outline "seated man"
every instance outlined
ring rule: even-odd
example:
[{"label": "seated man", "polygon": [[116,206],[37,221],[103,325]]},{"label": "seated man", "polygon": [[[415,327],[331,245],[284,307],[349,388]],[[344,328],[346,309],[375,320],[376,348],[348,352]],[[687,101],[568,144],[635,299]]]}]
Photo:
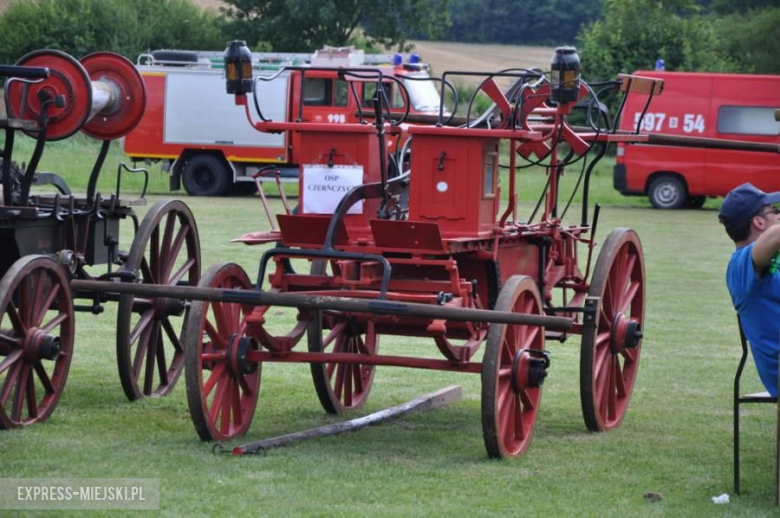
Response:
[{"label": "seated man", "polygon": [[727,286],[749,342],[760,379],[770,394],[777,397],[778,355],[780,348],[780,274],[777,270],[780,265],[780,209],[774,208],[772,204],[780,202],[780,192],[764,193],[748,182],[730,191],[724,200],[719,213],[719,219],[736,246],[728,265],[726,277]]}]

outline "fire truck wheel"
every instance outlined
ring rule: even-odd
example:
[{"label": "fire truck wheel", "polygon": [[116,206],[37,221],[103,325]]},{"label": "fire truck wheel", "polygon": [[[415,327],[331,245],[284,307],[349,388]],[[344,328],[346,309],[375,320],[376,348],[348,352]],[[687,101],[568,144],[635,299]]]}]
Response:
[{"label": "fire truck wheel", "polygon": [[193,196],[223,196],[227,191],[230,183],[229,172],[224,160],[212,155],[204,154],[199,154],[188,159],[183,171],[183,182],[186,192]]},{"label": "fire truck wheel", "polygon": [[648,189],[648,194],[651,204],[658,209],[679,209],[685,204],[687,197],[687,190],[684,182],[675,176],[669,175],[662,175],[653,179],[650,183]]}]

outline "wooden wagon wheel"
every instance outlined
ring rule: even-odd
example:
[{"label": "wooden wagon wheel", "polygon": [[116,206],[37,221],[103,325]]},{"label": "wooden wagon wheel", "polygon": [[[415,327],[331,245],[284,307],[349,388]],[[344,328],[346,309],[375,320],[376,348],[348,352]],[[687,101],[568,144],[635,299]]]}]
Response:
[{"label": "wooden wagon wheel", "polygon": [[[483,435],[488,455],[493,458],[504,458],[516,456],[524,452],[530,444],[541,398],[541,389],[549,362],[544,350],[544,327],[523,325],[491,324],[488,333],[487,342],[482,365],[482,415]],[[499,311],[537,315],[542,315],[541,299],[535,282],[528,276],[515,275],[509,278],[501,290],[495,308]]]},{"label": "wooden wagon wheel", "polygon": [[[186,319],[184,333],[186,373],[185,377],[190,414],[199,437],[204,441],[217,440],[226,440],[246,434],[254,415],[260,386],[261,364],[246,362],[246,352],[260,348],[255,340],[245,335],[247,327],[246,317],[252,310],[251,306],[229,303],[194,301]],[[237,264],[225,263],[212,266],[204,274],[198,286],[250,290],[252,286],[246,273]]]},{"label": "wooden wagon wheel", "polygon": [[12,265],[0,282],[0,383],[0,428],[9,429],[29,425],[46,420],[53,412],[63,392],[72,357],[75,327],[74,313],[68,281],[59,265],[49,257],[36,255],[22,257]]},{"label": "wooden wagon wheel", "polygon": [[[159,297],[153,299],[122,295],[119,300],[117,326],[117,360],[120,379],[126,395],[130,400],[167,395],[173,388],[183,368],[184,354],[180,336],[184,323],[185,304],[180,300]],[[194,218],[188,207],[179,200],[161,200],[153,206],[144,218],[131,246],[124,269],[138,272],[141,281],[145,284],[170,285],[185,284],[194,287],[199,281],[201,264],[199,240]]]},{"label": "wooden wagon wheel", "polygon": [[[372,387],[376,365],[336,363],[310,363],[314,385],[321,404],[328,413],[337,414],[362,407],[365,403]],[[374,322],[370,320],[361,322],[337,312],[316,311],[308,326],[307,334],[309,352],[324,352],[328,350],[335,353],[357,353],[367,355],[375,355],[378,349],[379,335],[376,331]]]},{"label": "wooden wagon wheel", "polygon": [[600,432],[619,426],[625,414],[631,395],[638,368],[644,319],[645,279],[643,252],[638,236],[632,229],[619,228],[610,232],[599,254],[588,295],[600,298],[600,309],[597,328],[590,330],[586,329],[582,337],[580,371],[581,400],[584,419],[588,430]]}]

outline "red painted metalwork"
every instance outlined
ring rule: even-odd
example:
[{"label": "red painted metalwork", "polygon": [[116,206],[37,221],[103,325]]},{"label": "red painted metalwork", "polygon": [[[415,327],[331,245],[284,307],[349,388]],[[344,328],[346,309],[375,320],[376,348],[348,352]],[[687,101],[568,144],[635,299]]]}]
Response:
[{"label": "red painted metalwork", "polygon": [[[46,80],[30,84],[13,79],[5,90],[9,115],[14,118],[39,121],[44,110],[48,120],[46,139],[52,141],[64,139],[76,133],[88,119],[92,103],[92,89],[89,77],[79,62],[64,52],[53,50],[40,50],[29,53],[18,60],[17,65],[27,67],[46,67],[54,71]],[[43,99],[53,100],[59,96],[62,102],[49,105],[45,110],[41,109]],[[37,136],[38,130],[24,132],[31,136]]]},{"label": "red painted metalwork", "polygon": [[112,140],[125,136],[137,126],[143,116],[146,103],[146,92],[144,83],[140,74],[130,61],[120,55],[108,52],[99,52],[88,55],[80,61],[93,83],[93,87],[104,91],[111,99],[101,110],[97,111],[81,129],[86,134],[96,139],[105,140]]},{"label": "red painted metalwork", "polygon": [[[285,246],[266,252],[261,262],[259,279],[281,298],[302,295],[297,327],[285,337],[273,337],[267,330],[271,306],[259,305],[247,313],[245,334],[260,345],[242,357],[249,365],[270,362],[310,363],[317,395],[327,412],[337,413],[362,406],[368,397],[377,365],[482,373],[482,410],[485,444],[490,456],[502,458],[519,455],[530,445],[549,359],[543,349],[546,336],[563,341],[573,334],[583,335],[581,371],[583,382],[583,414],[590,429],[600,431],[616,426],[625,414],[638,363],[643,315],[644,281],[641,247],[635,234],[627,231],[609,239],[599,259],[593,283],[588,281],[594,241],[586,201],[579,224],[564,224],[559,203],[559,178],[564,168],[606,141],[643,141],[646,136],[619,134],[595,127],[583,129],[570,126],[567,119],[575,102],[550,104],[550,84],[533,72],[504,93],[491,76],[482,83],[482,89],[495,103],[495,122],[477,127],[410,126],[384,121],[379,109],[373,125],[346,123],[337,127],[309,122],[252,121],[246,97],[238,94],[236,104],[247,106],[247,116],[259,132],[293,131],[299,140],[300,157],[301,169],[301,204],[297,214],[280,214],[278,229],[246,235],[239,240],[249,245],[278,241]],[[516,173],[522,160],[532,160],[543,160],[550,178],[537,213],[524,222],[518,218]],[[307,182],[338,175],[340,165],[362,170],[362,182],[323,214],[309,213],[307,197],[327,196],[327,187],[307,192]],[[382,355],[377,350],[381,333],[433,339],[443,359]],[[454,320],[453,308],[539,316],[534,323],[494,323]],[[384,135],[391,133],[414,142],[399,152],[395,180],[388,173]],[[362,310],[360,305],[327,309],[305,303],[319,298],[381,302],[386,313]],[[510,144],[508,194],[502,199],[499,163],[502,139]],[[413,305],[441,306],[442,318],[407,315]],[[291,271],[289,260],[307,257],[313,264],[309,275]],[[226,362],[229,353],[201,350],[200,363]],[[307,327],[309,352],[295,352],[304,323]],[[593,91],[581,82],[574,96],[583,99]],[[566,317],[571,324],[562,329],[547,315]],[[487,346],[482,363],[471,361],[485,341]],[[585,246],[585,268],[581,271],[579,246]],[[570,155],[558,155],[559,144],[566,144]],[[187,391],[202,390],[194,383]]]},{"label": "red painted metalwork", "polygon": [[[576,90],[564,92],[535,71],[489,74],[481,86],[496,105],[488,113],[460,127],[446,127],[443,109],[436,127],[406,126],[399,120],[385,120],[388,100],[379,98],[373,124],[253,121],[245,95],[235,96],[256,129],[267,132],[291,131],[299,141],[301,204],[296,213],[278,214],[279,228],[246,235],[239,240],[250,245],[279,242],[261,256],[257,286],[250,290],[247,276],[237,265],[218,265],[196,287],[129,285],[75,281],[74,288],[127,296],[193,300],[182,345],[187,357],[187,387],[193,421],[202,440],[229,439],[245,432],[254,411],[262,362],[309,362],[316,391],[324,409],[332,414],[362,407],[369,395],[377,365],[481,373],[483,434],[488,455],[501,458],[517,456],[529,447],[550,360],[543,348],[546,337],[564,341],[574,334],[582,334],[581,375],[583,415],[590,430],[603,431],[621,424],[637,372],[644,314],[644,271],[641,245],[635,233],[626,229],[609,235],[597,261],[593,280],[588,282],[599,206],[590,216],[587,197],[590,174],[610,141],[645,141],[647,136],[620,134],[592,123],[583,130],[567,123],[574,106],[601,106],[592,89],[578,79]],[[563,223],[569,204],[561,209],[559,179],[565,169],[593,151],[597,155],[583,171],[581,219],[575,224]],[[543,164],[549,179],[536,208],[526,220],[519,218],[516,175],[527,162]],[[382,355],[377,352],[382,334],[431,338],[443,359]],[[276,306],[297,308],[297,320],[281,335],[269,322]],[[502,197],[500,175],[501,140],[509,143],[508,192]],[[290,264],[295,258],[311,261],[310,274],[297,273]],[[494,82],[496,76],[513,76],[517,82],[504,92]],[[387,135],[397,136],[404,145],[394,153],[387,148]],[[308,352],[295,352],[306,330]],[[482,362],[472,362],[483,342],[487,344]],[[167,299],[154,305],[154,313],[170,307]],[[350,69],[339,68],[336,73],[350,82]],[[585,247],[585,268],[580,270],[580,247]],[[554,90],[559,102],[549,101]]]}]

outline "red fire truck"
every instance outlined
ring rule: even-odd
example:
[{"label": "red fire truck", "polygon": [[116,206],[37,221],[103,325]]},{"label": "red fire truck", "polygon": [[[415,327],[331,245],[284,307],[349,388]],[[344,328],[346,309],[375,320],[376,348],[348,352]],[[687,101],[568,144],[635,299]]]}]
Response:
[{"label": "red fire truck", "polygon": [[[780,106],[780,76],[650,71],[640,71],[635,74],[664,80],[664,94],[649,101],[647,95],[628,96],[618,128],[628,131],[636,130],[637,121],[644,112],[640,132],[762,143],[780,144],[780,123],[774,119],[774,110]],[[647,144],[618,144],[616,165],[614,169],[614,187],[624,195],[647,195],[654,207],[664,209],[701,206],[707,197],[721,196],[742,183],[749,182],[766,191],[780,191],[780,164],[775,153],[691,147],[687,148]]]},{"label": "red fire truck", "polygon": [[[135,161],[161,161],[163,170],[169,171],[171,190],[179,190],[182,183],[189,195],[218,196],[233,191],[254,190],[253,174],[270,167],[277,170],[283,180],[297,181],[300,137],[290,132],[271,134],[259,133],[247,123],[243,107],[236,106],[225,93],[222,52],[155,51],[139,57],[137,66],[145,82],[148,100],[145,114],[139,125],[124,140],[124,152]],[[408,109],[412,116],[438,115],[440,107],[439,89],[429,78],[427,67],[416,55],[368,55],[350,48],[320,50],[312,54],[290,53],[252,53],[254,76],[277,77],[264,83],[258,105],[251,108],[254,116],[258,118],[258,107],[264,117],[277,121],[297,120],[300,108],[303,121],[349,124],[373,115],[371,104],[376,88],[376,76],[368,73],[362,87],[348,89],[347,82],[340,79],[335,71],[316,69],[328,66],[363,67],[382,70],[391,112],[404,113]],[[313,69],[303,72],[304,88],[300,90],[301,72],[277,72],[284,65],[310,65]]]}]

